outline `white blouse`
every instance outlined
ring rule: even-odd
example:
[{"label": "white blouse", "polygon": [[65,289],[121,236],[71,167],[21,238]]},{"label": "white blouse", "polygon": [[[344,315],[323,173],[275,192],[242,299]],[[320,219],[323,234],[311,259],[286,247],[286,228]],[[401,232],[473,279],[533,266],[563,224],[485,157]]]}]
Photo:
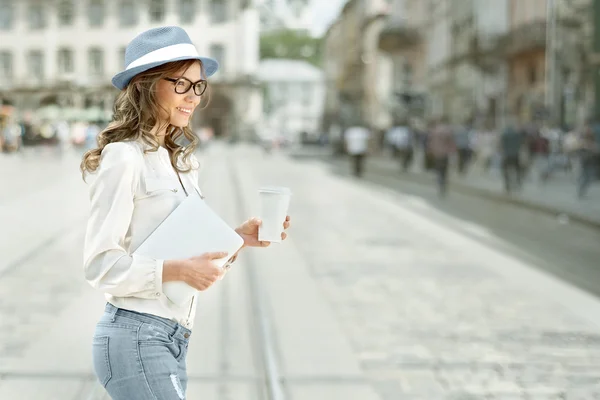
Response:
[{"label": "white blouse", "polygon": [[105,293],[106,300],[117,307],[171,319],[188,328],[193,326],[198,294],[187,304],[180,307],[171,302],[162,291],[163,260],[154,259],[132,253],[151,233],[186,197],[182,184],[188,192],[198,189],[198,160],[192,155],[193,169],[187,173],[180,173],[181,184],[170,162],[168,150],[159,146],[158,151],[143,153],[148,146],[139,141],[109,143],[102,151],[100,164],[97,170],[87,176],[91,206],[84,245],[84,267],[86,280],[95,288]]}]

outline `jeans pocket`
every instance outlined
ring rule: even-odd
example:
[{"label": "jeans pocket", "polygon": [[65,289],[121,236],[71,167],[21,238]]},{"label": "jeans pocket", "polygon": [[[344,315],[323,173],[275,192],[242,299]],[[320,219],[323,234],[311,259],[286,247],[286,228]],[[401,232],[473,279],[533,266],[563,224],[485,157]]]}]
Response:
[{"label": "jeans pocket", "polygon": [[178,359],[182,353],[178,342],[171,335],[161,328],[150,324],[144,323],[141,326],[138,332],[138,341],[141,357],[144,361],[150,359],[166,352],[170,353],[173,358]]},{"label": "jeans pocket", "polygon": [[92,354],[94,370],[102,386],[105,388],[112,376],[109,358],[109,336],[94,336],[93,341],[93,350]]}]

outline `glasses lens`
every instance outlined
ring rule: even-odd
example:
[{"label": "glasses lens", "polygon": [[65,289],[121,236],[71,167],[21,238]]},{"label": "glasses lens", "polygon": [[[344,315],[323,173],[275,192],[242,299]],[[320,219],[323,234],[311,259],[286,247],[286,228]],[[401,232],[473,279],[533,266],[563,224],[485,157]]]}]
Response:
[{"label": "glasses lens", "polygon": [[175,83],[175,92],[179,94],[183,94],[187,92],[190,88],[191,84],[192,83],[184,79],[178,79]]},{"label": "glasses lens", "polygon": [[202,82],[198,82],[194,87],[194,90],[195,94],[199,96],[203,94],[205,91],[207,87],[207,82],[205,81],[200,81]]}]

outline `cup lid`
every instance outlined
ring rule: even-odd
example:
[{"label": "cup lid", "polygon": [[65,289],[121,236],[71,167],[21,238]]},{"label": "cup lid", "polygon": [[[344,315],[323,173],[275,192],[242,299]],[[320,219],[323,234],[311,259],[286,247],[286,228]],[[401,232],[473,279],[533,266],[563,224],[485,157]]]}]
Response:
[{"label": "cup lid", "polygon": [[263,186],[265,187],[260,187],[258,191],[262,193],[271,193],[284,194],[291,195],[292,193],[290,189],[286,187],[276,186]]}]

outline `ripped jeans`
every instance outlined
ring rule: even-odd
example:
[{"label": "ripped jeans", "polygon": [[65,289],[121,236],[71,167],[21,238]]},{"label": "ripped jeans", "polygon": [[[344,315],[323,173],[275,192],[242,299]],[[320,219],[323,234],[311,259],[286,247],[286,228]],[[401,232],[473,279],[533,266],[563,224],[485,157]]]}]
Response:
[{"label": "ripped jeans", "polygon": [[186,355],[191,331],[175,322],[161,317],[120,309],[107,302],[105,312],[97,324],[93,339],[93,364],[96,375],[113,400],[184,400],[187,384]]}]

